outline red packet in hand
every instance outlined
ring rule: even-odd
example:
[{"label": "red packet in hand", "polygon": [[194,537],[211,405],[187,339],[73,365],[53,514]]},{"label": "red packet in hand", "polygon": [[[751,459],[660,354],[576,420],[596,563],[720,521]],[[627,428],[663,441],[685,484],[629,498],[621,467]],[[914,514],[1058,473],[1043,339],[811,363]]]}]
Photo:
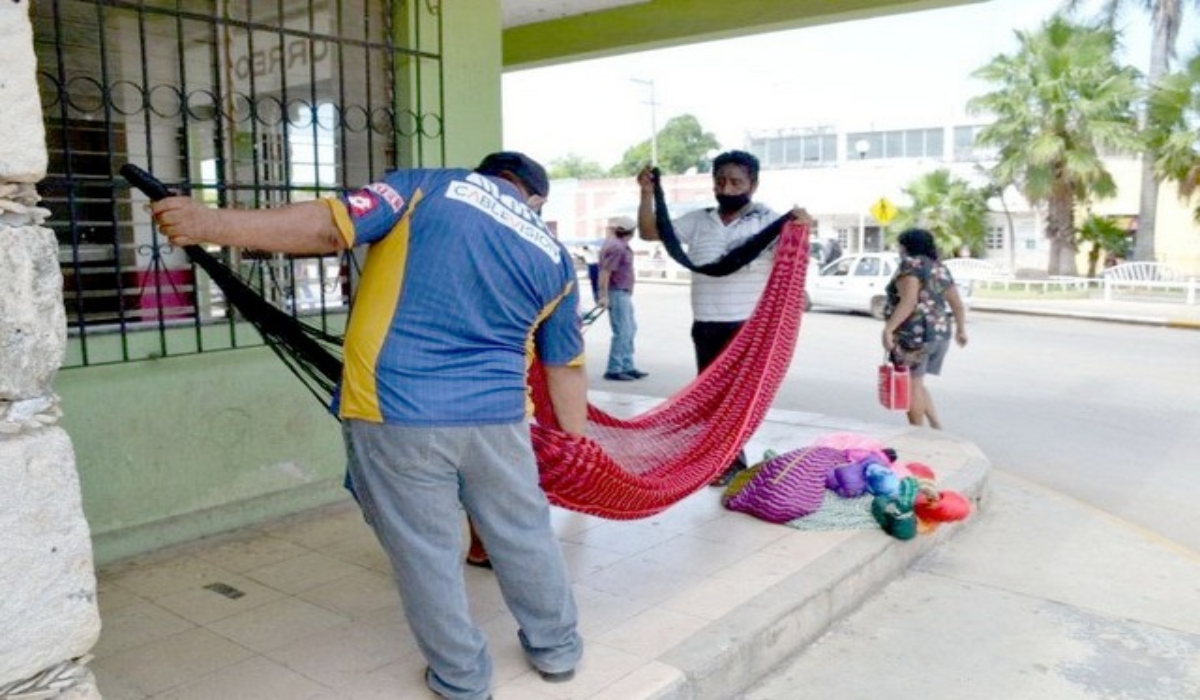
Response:
[{"label": "red packet in hand", "polygon": [[878,398],[881,405],[888,410],[908,411],[910,405],[910,374],[907,367],[894,365],[886,356],[885,361],[878,367]]}]

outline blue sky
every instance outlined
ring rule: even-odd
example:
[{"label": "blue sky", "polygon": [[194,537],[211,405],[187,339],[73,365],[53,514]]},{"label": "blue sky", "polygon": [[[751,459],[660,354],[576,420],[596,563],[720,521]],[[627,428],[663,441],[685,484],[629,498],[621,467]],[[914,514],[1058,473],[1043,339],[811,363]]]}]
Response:
[{"label": "blue sky", "polygon": [[[747,131],[830,125],[843,129],[930,126],[965,118],[964,102],[985,89],[969,74],[996,55],[1016,50],[1015,30],[1034,30],[1061,4],[1055,0],[992,0],[983,3],[781,32],[508,73],[503,82],[505,148],[523,150],[545,163],[573,152],[607,167],[617,163],[626,148],[651,134],[650,88],[636,80],[653,80],[657,106],[654,117],[659,129],[670,117],[690,113],[727,148],[742,146]],[[1144,71],[1149,61],[1150,21],[1145,13],[1128,11],[1121,19],[1126,61]],[[1179,44],[1180,55],[1189,56],[1197,44],[1198,30],[1193,4],[1188,2]]]}]

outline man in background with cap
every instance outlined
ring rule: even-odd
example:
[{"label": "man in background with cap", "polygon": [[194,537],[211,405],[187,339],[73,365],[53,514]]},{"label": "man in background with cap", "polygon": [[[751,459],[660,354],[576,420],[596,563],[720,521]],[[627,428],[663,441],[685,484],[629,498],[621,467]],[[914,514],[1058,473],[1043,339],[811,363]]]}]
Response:
[{"label": "man in background with cap", "polygon": [[599,254],[598,305],[608,310],[612,332],[607,368],[603,376],[605,380],[620,381],[638,380],[649,375],[634,366],[634,339],[637,329],[632,300],[635,277],[634,268],[634,254],[629,243],[638,225],[631,217],[615,217],[608,222],[605,242]]},{"label": "man in background with cap", "polygon": [[438,696],[462,700],[490,698],[492,664],[483,633],[470,617],[463,568],[463,508],[485,543],[507,605],[519,624],[519,640],[531,665],[549,682],[569,681],[582,654],[576,607],[561,549],[551,527],[548,501],[540,488],[526,411],[527,349],[534,349],[545,368],[554,412],[563,430],[582,435],[586,421],[586,383],[575,271],[569,255],[537,214],[549,190],[543,166],[517,152],[489,154],[476,169],[419,169],[391,171],[383,179],[339,197],[263,210],[211,209],[187,197],[170,197],[152,205],[155,221],[173,245],[210,243],[286,253],[335,253],[361,244],[370,246],[345,338],[343,375],[331,409],[342,419],[350,480],[365,517],[390,559],[408,623],[428,664],[424,680]]}]

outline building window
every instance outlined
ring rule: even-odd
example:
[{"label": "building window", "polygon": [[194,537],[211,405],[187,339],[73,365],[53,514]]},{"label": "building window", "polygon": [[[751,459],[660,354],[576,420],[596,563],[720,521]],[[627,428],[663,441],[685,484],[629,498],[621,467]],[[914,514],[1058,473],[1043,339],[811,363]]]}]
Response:
[{"label": "building window", "polygon": [[769,169],[774,168],[819,167],[834,166],[837,162],[837,136],[829,128],[821,127],[814,133],[785,133],[751,137],[749,141],[748,150],[760,159],[762,167]]},{"label": "building window", "polygon": [[979,127],[975,126],[956,126],[954,129],[954,159],[959,161],[970,160],[973,154],[975,137]]},{"label": "building window", "polygon": [[940,128],[924,129],[925,136],[924,143],[924,156],[931,158],[936,158],[940,159],[944,157],[944,130]]},{"label": "building window", "polygon": [[[860,132],[846,134],[846,147],[847,159],[852,160],[857,157],[868,159],[917,158],[934,158],[939,159],[944,156],[944,136],[941,128],[925,128],[921,129],[897,130],[881,132]],[[858,141],[866,141],[868,148],[864,155],[857,152]]]},{"label": "building window", "polygon": [[907,156],[904,150],[904,132],[897,130],[885,132],[884,137],[884,148],[883,157],[890,158],[903,157]]},{"label": "building window", "polygon": [[982,129],[983,125],[954,126],[953,159],[957,161],[975,161],[994,160],[999,152],[993,147],[986,147],[977,145],[976,140],[979,133]]},{"label": "building window", "polygon": [[985,245],[988,250],[1005,250],[1005,228],[1002,226],[993,226],[988,228],[985,238]]},{"label": "building window", "polygon": [[[875,159],[885,157],[883,136],[881,132],[859,132],[846,134],[845,147],[848,160],[855,159]],[[860,142],[867,147],[864,153],[859,150]]]}]

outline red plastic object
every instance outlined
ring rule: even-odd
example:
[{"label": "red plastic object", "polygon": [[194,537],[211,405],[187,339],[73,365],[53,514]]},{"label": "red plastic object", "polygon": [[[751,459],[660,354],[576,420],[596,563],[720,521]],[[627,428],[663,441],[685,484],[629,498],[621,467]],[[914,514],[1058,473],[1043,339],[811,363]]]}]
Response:
[{"label": "red plastic object", "polygon": [[920,520],[935,522],[951,522],[965,519],[970,514],[971,508],[970,502],[962,495],[953,491],[945,490],[939,492],[936,500],[929,497],[923,492],[919,494],[914,505],[914,511]]},{"label": "red plastic object", "polygon": [[886,361],[878,368],[878,398],[881,405],[888,410],[908,411],[910,405],[910,374],[908,368],[903,366],[897,367],[890,362]]}]

